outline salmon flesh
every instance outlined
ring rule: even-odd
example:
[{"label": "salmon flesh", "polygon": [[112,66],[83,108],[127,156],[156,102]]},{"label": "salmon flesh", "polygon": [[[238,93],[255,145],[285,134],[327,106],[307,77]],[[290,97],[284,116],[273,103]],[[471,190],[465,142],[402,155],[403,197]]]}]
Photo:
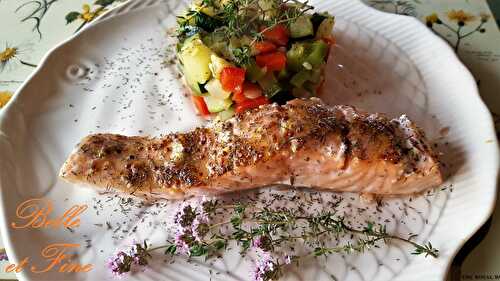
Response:
[{"label": "salmon flesh", "polygon": [[174,198],[205,194],[211,195],[238,191],[282,183],[314,189],[382,195],[405,195],[419,193],[443,183],[439,162],[424,135],[406,116],[391,120],[379,114],[369,114],[361,112],[350,106],[329,106],[314,98],[293,100],[284,105],[270,104],[241,113],[226,121],[214,121],[205,126],[186,133],[174,133],[158,138],[109,134],[96,134],[85,137],[78,145],[61,168],[60,177],[70,182],[117,190],[135,195]]}]

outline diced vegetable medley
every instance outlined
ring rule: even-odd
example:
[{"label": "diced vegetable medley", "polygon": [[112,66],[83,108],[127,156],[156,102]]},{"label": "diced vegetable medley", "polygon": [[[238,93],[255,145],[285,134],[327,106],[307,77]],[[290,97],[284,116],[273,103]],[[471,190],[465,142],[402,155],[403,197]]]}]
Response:
[{"label": "diced vegetable medley", "polygon": [[184,14],[178,17],[177,35],[178,39],[177,53],[180,68],[186,84],[191,91],[193,103],[200,114],[207,117],[217,114],[217,118],[224,120],[237,113],[275,101],[280,103],[293,98],[313,95],[320,89],[324,79],[324,69],[331,45],[335,43],[332,34],[334,18],[326,13],[312,13],[313,7],[295,0],[196,0]]}]

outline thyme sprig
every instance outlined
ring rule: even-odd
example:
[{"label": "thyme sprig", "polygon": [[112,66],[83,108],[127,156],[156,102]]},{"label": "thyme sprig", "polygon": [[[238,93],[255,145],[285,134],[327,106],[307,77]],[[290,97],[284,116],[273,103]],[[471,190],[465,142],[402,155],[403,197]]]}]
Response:
[{"label": "thyme sprig", "polygon": [[[259,0],[232,0],[224,1],[223,5],[218,0],[202,0],[200,6],[189,9],[185,15],[178,17],[178,36],[181,37],[187,32],[199,31],[212,32],[219,32],[224,35],[227,39],[236,38],[240,38],[246,35],[251,36],[254,38],[250,45],[262,38],[262,34],[280,24],[289,25],[308,12],[314,9],[307,1],[303,2],[296,0],[278,0],[268,1],[265,8]],[[214,16],[209,16],[202,11],[206,9],[214,11]]]},{"label": "thyme sprig", "polygon": [[[254,274],[254,280],[275,280],[281,276],[283,267],[293,262],[310,257],[328,256],[336,253],[349,254],[357,252],[362,253],[374,247],[380,247],[382,243],[387,244],[394,240],[414,246],[413,255],[420,255],[438,257],[439,252],[430,242],[422,244],[412,241],[415,235],[406,238],[390,234],[385,225],[377,225],[371,222],[367,222],[361,227],[355,227],[349,224],[344,217],[332,211],[321,211],[313,213],[306,213],[302,208],[277,208],[249,206],[240,202],[235,204],[227,205],[215,200],[205,200],[198,204],[193,205],[185,203],[174,218],[175,236],[170,243],[150,249],[147,244],[136,244],[133,250],[118,252],[116,256],[111,258],[110,268],[117,276],[126,273],[135,265],[145,266],[151,257],[150,253],[162,249],[166,255],[186,255],[190,257],[203,257],[207,259],[221,255],[228,247],[229,243],[235,243],[240,246],[240,254],[245,255],[251,252],[256,253],[259,257]],[[305,246],[305,252],[299,255],[294,252],[283,254],[292,249],[299,243]],[[339,242],[341,237],[345,237],[351,235],[347,242]],[[119,261],[128,262],[120,265]],[[331,241],[337,241],[334,246]]]}]

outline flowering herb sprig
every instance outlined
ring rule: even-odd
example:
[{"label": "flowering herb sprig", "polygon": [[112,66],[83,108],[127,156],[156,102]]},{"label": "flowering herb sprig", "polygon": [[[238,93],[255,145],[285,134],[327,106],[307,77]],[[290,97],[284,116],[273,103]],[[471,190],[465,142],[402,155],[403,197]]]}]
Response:
[{"label": "flowering herb sprig", "polygon": [[[411,254],[438,257],[439,251],[431,243],[421,244],[412,241],[413,236],[405,238],[389,234],[385,226],[367,222],[364,227],[358,228],[349,225],[344,218],[331,211],[324,211],[308,214],[303,209],[258,207],[248,208],[246,204],[240,203],[226,205],[218,201],[204,200],[197,204],[183,204],[174,218],[175,237],[171,243],[153,248],[148,248],[147,244],[135,244],[134,250],[127,252],[120,252],[109,260],[110,269],[116,275],[121,275],[132,270],[134,266],[146,266],[151,257],[150,252],[161,249],[168,255],[186,255],[190,257],[203,257],[207,259],[221,254],[231,242],[240,245],[240,254],[245,255],[251,252],[257,255],[256,263],[253,273],[253,280],[260,281],[277,280],[282,275],[283,267],[307,257],[326,256],[337,253],[349,254],[356,252],[361,253],[373,247],[378,247],[380,243],[389,243],[394,240],[409,244],[415,248]],[[339,243],[333,246],[328,244],[324,241],[334,241],[347,234],[356,237],[355,242]],[[306,246],[307,251],[299,255],[286,252],[293,248],[298,242]],[[228,218],[225,214],[231,214]]]},{"label": "flowering herb sprig", "polygon": [[301,17],[314,9],[307,0],[303,1],[295,0],[275,0],[264,2],[257,0],[203,0],[194,5],[184,14],[177,17],[178,28],[177,29],[177,38],[181,43],[186,39],[196,34],[200,34],[207,35],[205,40],[233,42],[223,52],[240,66],[248,63],[252,54],[251,48],[255,43],[263,38],[264,34],[279,25],[288,26],[296,21]]}]

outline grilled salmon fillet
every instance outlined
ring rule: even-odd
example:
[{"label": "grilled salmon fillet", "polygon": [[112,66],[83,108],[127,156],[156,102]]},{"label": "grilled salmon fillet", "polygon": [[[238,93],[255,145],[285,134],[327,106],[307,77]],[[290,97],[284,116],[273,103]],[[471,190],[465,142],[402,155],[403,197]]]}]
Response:
[{"label": "grilled salmon fillet", "polygon": [[85,137],[61,168],[60,176],[67,181],[123,191],[131,194],[170,198],[179,198],[192,195],[225,193],[282,183],[325,190],[355,192],[382,195],[401,195],[418,193],[443,183],[439,162],[421,131],[405,116],[391,120],[379,114],[368,114],[359,112],[352,106],[327,106],[317,98],[293,100],[282,106],[275,104],[267,105],[239,114],[224,122],[218,121],[186,133],[176,133],[157,138],[108,134],[96,134]]}]

